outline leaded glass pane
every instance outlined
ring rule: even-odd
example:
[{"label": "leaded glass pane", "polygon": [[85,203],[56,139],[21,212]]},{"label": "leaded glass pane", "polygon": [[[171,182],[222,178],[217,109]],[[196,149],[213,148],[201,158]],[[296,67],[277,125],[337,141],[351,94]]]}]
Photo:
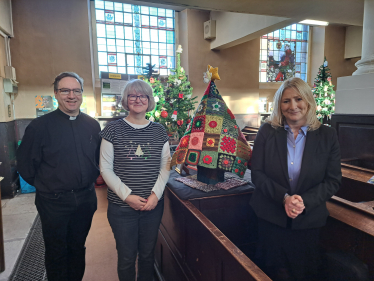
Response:
[{"label": "leaded glass pane", "polygon": [[114,3],[114,10],[117,11],[122,11],[123,10],[122,7],[123,7],[122,3]]},{"label": "leaded glass pane", "polygon": [[174,32],[172,31],[167,31],[167,43],[175,44],[174,43]]},{"label": "leaded glass pane", "polygon": [[118,73],[125,74],[126,74],[126,67],[118,67]]},{"label": "leaded glass pane", "polygon": [[115,12],[115,22],[118,23],[123,23],[123,13],[121,12]]},{"label": "leaded glass pane", "polygon": [[106,41],[105,38],[98,38],[98,51],[107,51],[106,45]]},{"label": "leaded glass pane", "polygon": [[149,29],[143,28],[142,31],[142,40],[145,41],[150,41],[150,33]]},{"label": "leaded glass pane", "polygon": [[107,53],[105,52],[98,52],[98,61],[99,65],[107,65],[108,61],[107,60]]},{"label": "leaded glass pane", "polygon": [[155,64],[155,68],[159,68],[159,56],[156,56],[152,55],[151,58],[151,63],[152,65]]},{"label": "leaded glass pane", "polygon": [[117,67],[115,66],[109,66],[108,68],[109,72],[116,73],[117,73]]},{"label": "leaded glass pane", "polygon": [[134,57],[134,55],[128,55],[126,56],[127,58],[127,65],[130,66],[135,66]]},{"label": "leaded glass pane", "polygon": [[123,4],[123,8],[124,12],[127,12],[132,13],[132,7],[131,6],[133,5],[129,4]]},{"label": "leaded glass pane", "polygon": [[143,42],[143,54],[150,54],[150,43],[148,42]]},{"label": "leaded glass pane", "polygon": [[116,66],[117,64],[117,57],[116,53],[108,53],[108,65],[111,66]]},{"label": "leaded glass pane", "polygon": [[140,15],[138,14],[133,14],[133,24],[135,27],[139,27],[141,26],[140,19]]},{"label": "leaded glass pane", "polygon": [[288,78],[295,76],[301,77],[302,79],[306,79],[307,75],[308,42],[309,30],[308,26],[297,24],[292,25],[262,36],[260,44],[259,78],[260,82],[270,82],[283,81]]},{"label": "leaded glass pane", "polygon": [[98,0],[96,0],[95,3],[95,8],[98,9],[104,9],[104,1]]},{"label": "leaded glass pane", "polygon": [[123,26],[115,26],[116,38],[124,39],[124,30]]},{"label": "leaded glass pane", "polygon": [[156,16],[159,14],[157,12],[157,8],[153,7],[150,7],[150,15],[154,15]]},{"label": "leaded glass pane", "polygon": [[106,29],[104,24],[97,24],[96,28],[97,30],[97,37],[106,37],[106,31],[105,31]]},{"label": "leaded glass pane", "polygon": [[158,16],[163,17],[167,16],[166,15],[165,13],[166,13],[165,9],[161,8],[158,8]]},{"label": "leaded glass pane", "polygon": [[97,28],[97,43],[99,67],[100,71],[108,70],[112,72],[117,71],[122,73],[137,74],[143,73],[143,68],[146,63],[151,63],[156,65],[155,69],[164,74],[170,73],[170,68],[175,68],[175,34],[174,11],[167,9],[105,1],[95,0],[95,12]]},{"label": "leaded glass pane", "polygon": [[126,27],[124,28],[125,30],[125,39],[132,40],[133,38],[133,36],[132,27]]},{"label": "leaded glass pane", "polygon": [[155,27],[157,27],[157,17],[154,16],[150,16],[150,26]]},{"label": "leaded glass pane", "polygon": [[166,9],[166,17],[174,17],[174,11],[172,10]]},{"label": "leaded glass pane", "polygon": [[125,52],[128,53],[134,53],[133,42],[134,41],[126,40],[125,41]]},{"label": "leaded glass pane", "polygon": [[113,39],[107,39],[107,47],[109,52],[116,52],[116,47],[115,40]]},{"label": "leaded glass pane", "polygon": [[103,21],[105,21],[104,10],[96,10],[96,20]]},{"label": "leaded glass pane", "polygon": [[141,25],[143,26],[147,26],[151,25],[149,23],[149,16],[145,15],[142,15],[141,18]]},{"label": "leaded glass pane", "polygon": [[99,66],[99,73],[102,72],[108,72],[108,67],[106,66]]},{"label": "leaded glass pane", "polygon": [[161,28],[166,28],[166,25],[165,18],[158,17],[158,27]]},{"label": "leaded glass pane", "polygon": [[149,12],[149,7],[143,6],[141,6],[141,14],[147,14],[148,16]]},{"label": "leaded glass pane", "polygon": [[164,30],[159,30],[159,42],[166,42],[166,31]]},{"label": "leaded glass pane", "polygon": [[134,38],[134,40],[141,40],[141,29],[139,28],[133,28]]},{"label": "leaded glass pane", "polygon": [[124,13],[124,23],[127,24],[132,25],[132,15],[128,13]]},{"label": "leaded glass pane", "polygon": [[113,10],[113,2],[105,1],[105,10]]},{"label": "leaded glass pane", "polygon": [[114,25],[106,25],[106,37],[109,38],[115,38]]},{"label": "leaded glass pane", "polygon": [[150,63],[150,57],[148,56],[143,56],[143,65],[147,65],[145,64]]},{"label": "leaded glass pane", "polygon": [[137,5],[132,5],[133,11],[133,13],[138,14],[140,13],[140,7]]},{"label": "leaded glass pane", "polygon": [[159,39],[158,34],[158,30],[154,29],[152,29],[150,30],[151,36],[151,41],[156,42],[158,42],[158,37]]}]

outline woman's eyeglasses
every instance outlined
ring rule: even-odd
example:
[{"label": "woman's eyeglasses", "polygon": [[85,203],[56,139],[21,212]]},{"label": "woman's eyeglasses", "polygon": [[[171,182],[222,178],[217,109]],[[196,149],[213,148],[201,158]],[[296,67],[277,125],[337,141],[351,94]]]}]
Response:
[{"label": "woman's eyeglasses", "polygon": [[129,96],[128,94],[128,100],[131,101],[136,101],[137,99],[138,97],[142,103],[143,102],[147,101],[149,97],[146,95],[134,95],[130,94]]}]

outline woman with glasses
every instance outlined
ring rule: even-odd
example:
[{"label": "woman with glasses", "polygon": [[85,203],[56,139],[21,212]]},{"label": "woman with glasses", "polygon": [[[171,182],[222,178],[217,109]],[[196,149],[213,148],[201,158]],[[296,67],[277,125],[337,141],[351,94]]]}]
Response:
[{"label": "woman with glasses", "polygon": [[108,219],[115,237],[118,254],[118,274],[121,281],[134,281],[136,276],[135,267],[135,262],[138,255],[138,281],[148,281],[153,279],[154,252],[159,227],[163,213],[163,192],[169,176],[170,152],[167,133],[161,124],[151,122],[145,118],[146,112],[153,110],[156,105],[152,93],[152,88],[145,82],[141,80],[132,80],[126,85],[122,95],[122,105],[130,114],[126,117],[110,123],[100,134],[103,138],[101,146],[100,161],[100,171],[108,187]]}]

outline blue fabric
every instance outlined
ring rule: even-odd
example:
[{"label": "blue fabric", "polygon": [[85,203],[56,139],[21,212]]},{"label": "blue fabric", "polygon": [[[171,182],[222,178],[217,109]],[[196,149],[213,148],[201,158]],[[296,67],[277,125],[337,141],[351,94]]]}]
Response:
[{"label": "blue fabric", "polygon": [[120,281],[134,281],[136,276],[135,269],[135,262],[138,254],[138,277],[137,281],[148,281],[153,280],[154,264],[154,251],[158,235],[158,231],[163,213],[164,207],[164,201],[160,200],[156,208],[150,211],[138,211],[131,208],[124,208],[119,205],[109,202],[107,215],[116,241],[116,246],[118,254],[118,275]]},{"label": "blue fabric", "polygon": [[295,193],[296,188],[299,177],[305,145],[308,126],[303,126],[299,132],[299,133],[295,140],[292,130],[287,123],[284,127],[287,132],[287,156],[288,172],[291,190],[291,196]]},{"label": "blue fabric", "polygon": [[41,220],[43,236],[45,245],[45,263],[48,280],[53,281],[81,281],[83,277],[85,269],[85,246],[86,238],[90,229],[93,216],[97,208],[97,200],[94,185],[74,192],[52,193],[44,193],[37,191],[36,194],[35,203]]}]

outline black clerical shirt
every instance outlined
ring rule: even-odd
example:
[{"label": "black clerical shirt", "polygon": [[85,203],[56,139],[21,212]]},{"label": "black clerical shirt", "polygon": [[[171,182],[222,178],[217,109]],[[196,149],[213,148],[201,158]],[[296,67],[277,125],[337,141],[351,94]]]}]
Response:
[{"label": "black clerical shirt", "polygon": [[57,193],[67,191],[80,189],[90,187],[99,175],[99,169],[98,165],[99,157],[99,152],[101,139],[99,135],[100,127],[98,122],[84,113],[80,113],[76,118],[68,116],[57,108],[57,110],[33,120],[27,127],[21,144],[17,151],[17,165],[19,173],[26,182],[34,186],[39,192]]}]

